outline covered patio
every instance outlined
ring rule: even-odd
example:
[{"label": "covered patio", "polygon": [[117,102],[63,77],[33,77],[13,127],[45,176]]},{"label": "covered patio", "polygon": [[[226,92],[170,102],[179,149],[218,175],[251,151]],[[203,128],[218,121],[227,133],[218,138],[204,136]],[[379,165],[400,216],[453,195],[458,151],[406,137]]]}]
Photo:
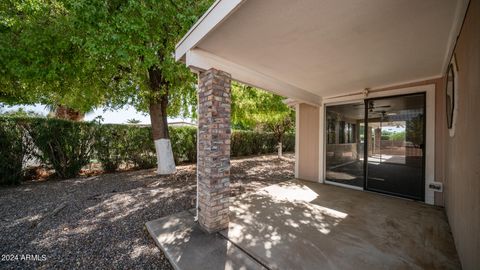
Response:
[{"label": "covered patio", "polygon": [[230,221],[227,229],[214,234],[207,234],[193,221],[194,211],[184,212],[147,223],[148,230],[176,269],[372,269],[386,268],[391,269],[459,269],[460,265],[445,214],[440,208],[403,199],[300,180],[290,180],[235,198],[230,207]]},{"label": "covered patio", "polygon": [[[254,1],[242,0],[217,0],[197,22],[176,46],[175,57],[198,75],[198,117],[197,208],[191,211],[147,223],[150,233],[178,269],[233,269],[242,268],[299,269],[444,268],[461,269],[455,245],[464,268],[471,269],[478,265],[478,248],[480,241],[478,226],[478,149],[470,146],[478,144],[471,127],[478,122],[474,117],[478,116],[479,24],[479,1],[436,1],[362,0],[358,1],[310,0],[303,1],[273,0]],[[230,85],[232,80],[270,91],[287,98],[296,111],[295,176],[296,180],[277,185],[231,200],[229,193],[230,173],[230,118],[231,100]],[[417,123],[418,140],[404,139],[402,145],[410,148],[417,158],[415,173],[399,173],[385,165],[378,175],[369,166],[379,159],[372,155],[368,161],[368,144],[381,146],[382,129],[377,127],[375,136],[368,135],[373,126],[365,126],[362,140],[358,131],[355,140],[339,140],[329,143],[327,139],[327,108],[344,104],[361,104],[363,118],[353,119],[339,118],[341,126],[351,129],[353,122],[360,131],[360,122],[369,123],[369,113],[380,114],[370,119],[373,124],[390,115],[404,115],[405,125]],[[361,149],[359,143],[364,143],[364,160],[359,154],[359,183],[357,187],[329,182],[327,178],[328,144],[343,144],[352,143],[351,149]],[[369,183],[407,182],[415,182],[415,196],[407,196],[413,184],[401,190],[395,184],[375,189]],[[394,110],[401,96],[415,96],[420,106],[413,109],[403,103]],[[374,191],[411,198],[417,202],[370,193]],[[465,94],[455,98],[455,105],[450,93],[457,88]],[[405,156],[399,158],[405,164],[414,159]],[[457,124],[447,123],[447,113]],[[449,222],[452,226],[455,243],[450,232]],[[391,98],[389,105],[381,103]]]}]

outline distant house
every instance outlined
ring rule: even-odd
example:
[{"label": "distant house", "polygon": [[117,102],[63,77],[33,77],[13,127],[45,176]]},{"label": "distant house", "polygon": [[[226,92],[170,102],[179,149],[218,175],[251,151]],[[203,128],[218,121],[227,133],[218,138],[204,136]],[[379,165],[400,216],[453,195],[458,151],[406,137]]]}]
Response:
[{"label": "distant house", "polygon": [[182,127],[186,126],[197,127],[197,125],[196,124],[183,121],[179,121],[175,122],[170,122],[168,123],[170,127]]}]

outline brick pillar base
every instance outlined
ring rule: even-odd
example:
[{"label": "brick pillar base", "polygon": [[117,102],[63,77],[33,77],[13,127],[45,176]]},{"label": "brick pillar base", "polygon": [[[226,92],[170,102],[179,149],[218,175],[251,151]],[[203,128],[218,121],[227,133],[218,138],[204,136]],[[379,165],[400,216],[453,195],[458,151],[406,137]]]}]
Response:
[{"label": "brick pillar base", "polygon": [[197,180],[198,184],[198,219],[201,226],[208,232],[215,232],[227,228],[229,220],[228,215],[229,207],[230,185],[230,122],[231,104],[230,89],[231,79],[230,74],[213,69],[199,73],[199,83],[198,88],[199,100],[198,115],[199,119],[198,124],[198,157],[197,164],[198,176]]}]

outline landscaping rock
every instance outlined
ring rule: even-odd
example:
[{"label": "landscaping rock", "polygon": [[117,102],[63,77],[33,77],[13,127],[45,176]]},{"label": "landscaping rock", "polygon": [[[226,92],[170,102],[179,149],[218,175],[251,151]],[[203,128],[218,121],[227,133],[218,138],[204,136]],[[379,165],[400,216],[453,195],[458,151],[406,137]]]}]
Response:
[{"label": "landscaping rock", "polygon": [[[171,265],[150,237],[145,227],[145,222],[195,207],[196,187],[196,176],[195,165],[177,166],[177,173],[170,176],[157,176],[154,170],[147,170],[100,175],[93,177],[72,179],[60,181],[29,182],[17,187],[0,188],[0,254],[4,256],[0,262],[1,269],[130,269],[171,269]],[[274,155],[232,159],[231,178],[231,195],[233,196],[293,178],[294,159],[292,154],[286,154],[284,159],[279,159]]]}]

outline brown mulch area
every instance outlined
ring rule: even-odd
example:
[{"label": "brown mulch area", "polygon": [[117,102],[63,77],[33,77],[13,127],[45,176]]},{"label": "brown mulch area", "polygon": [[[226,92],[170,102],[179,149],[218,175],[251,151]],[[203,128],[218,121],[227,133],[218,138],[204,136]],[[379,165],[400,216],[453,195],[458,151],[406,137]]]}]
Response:
[{"label": "brown mulch area", "polygon": [[[169,262],[153,242],[145,228],[145,222],[194,207],[196,192],[196,165],[177,166],[177,174],[166,177],[157,176],[153,170],[147,170],[90,176],[60,181],[29,182],[17,187],[0,189],[0,260],[0,268],[5,269],[31,268],[48,269],[171,269]],[[232,197],[233,196],[293,178],[294,159],[293,154],[286,154],[282,160],[273,155],[232,159],[231,178]]]}]

